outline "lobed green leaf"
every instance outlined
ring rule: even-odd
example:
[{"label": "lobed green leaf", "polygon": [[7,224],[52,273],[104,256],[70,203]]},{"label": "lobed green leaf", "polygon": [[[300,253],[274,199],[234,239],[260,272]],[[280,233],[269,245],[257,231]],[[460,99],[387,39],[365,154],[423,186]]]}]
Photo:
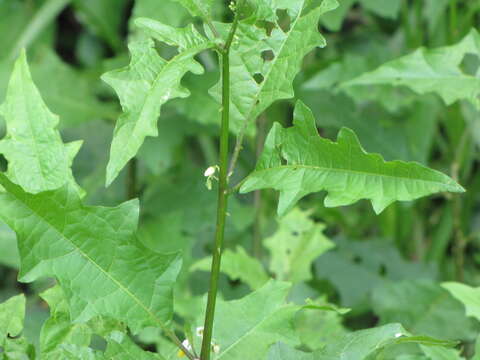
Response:
[{"label": "lobed green leaf", "polygon": [[264,151],[253,173],[248,176],[239,190],[244,193],[259,189],[270,188],[280,191],[279,214],[284,214],[293,207],[295,203],[307,194],[326,190],[328,194],[324,202],[327,207],[348,205],[362,199],[370,200],[376,213],[382,212],[387,206],[395,201],[409,201],[438,192],[464,192],[464,189],[448,176],[414,162],[391,161],[386,163],[379,154],[369,154],[364,151],[353,131],[346,128],[341,129],[336,143],[318,136],[314,118],[310,110],[299,101],[295,109],[293,128],[285,129],[278,124],[274,125],[267,138]]}]

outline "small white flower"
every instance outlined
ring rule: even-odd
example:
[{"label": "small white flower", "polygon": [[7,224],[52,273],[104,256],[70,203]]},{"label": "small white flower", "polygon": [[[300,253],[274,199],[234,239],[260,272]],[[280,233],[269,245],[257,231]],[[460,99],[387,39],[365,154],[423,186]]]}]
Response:
[{"label": "small white flower", "polygon": [[395,338],[398,338],[404,335],[401,333],[397,333],[393,336],[395,336]]},{"label": "small white flower", "polygon": [[202,327],[197,327],[196,330],[196,335],[199,337],[203,337],[204,329],[203,325]]},{"label": "small white flower", "polygon": [[220,351],[220,346],[217,344],[213,344],[212,347],[212,351],[216,354],[218,354]]},{"label": "small white flower", "polygon": [[216,170],[216,167],[215,166],[211,166],[209,167],[205,170],[204,175],[205,177],[209,177],[215,174]]},{"label": "small white flower", "polygon": [[182,344],[185,348],[186,349],[189,351],[193,350],[192,349],[192,347],[188,340],[189,339],[185,339],[182,343]]}]

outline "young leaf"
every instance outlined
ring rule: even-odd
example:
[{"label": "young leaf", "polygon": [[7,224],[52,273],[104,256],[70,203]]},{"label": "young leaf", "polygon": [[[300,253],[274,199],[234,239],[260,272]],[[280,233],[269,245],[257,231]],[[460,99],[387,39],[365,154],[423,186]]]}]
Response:
[{"label": "young leaf", "polygon": [[264,151],[253,173],[248,176],[239,190],[244,193],[259,189],[270,188],[280,191],[279,214],[283,214],[293,207],[295,203],[307,194],[325,190],[329,193],[325,199],[325,206],[330,207],[348,205],[362,199],[370,200],[376,213],[380,213],[390,204],[395,201],[410,201],[433,193],[446,191],[455,192],[464,192],[463,188],[446,175],[416,163],[398,161],[386,162],[379,154],[369,154],[364,151],[353,131],[346,128],[340,130],[337,143],[320,137],[317,131],[312,113],[303,103],[297,102],[294,115],[294,126],[288,129],[282,128],[279,124],[275,124],[266,140]]},{"label": "young leaf", "polygon": [[84,322],[98,315],[103,315],[125,322],[135,331],[145,326],[167,327],[172,315],[172,288],[181,266],[181,262],[178,254],[161,255],[147,249],[136,240],[135,233],[139,214],[138,201],[127,202],[115,208],[85,206],[76,192],[67,186],[52,192],[46,192],[34,195],[27,193],[18,186],[9,181],[5,175],[0,174],[0,185],[7,191],[0,194],[0,218],[10,226],[17,234],[21,261],[20,280],[29,282],[44,276],[55,276],[61,285],[70,304],[71,317],[73,321]]},{"label": "young leaf", "polygon": [[[228,249],[226,249],[222,257],[221,271],[234,280],[240,280],[244,282],[253,289],[257,289],[264,285],[268,280],[269,278],[261,263],[256,259],[248,255],[246,251],[242,247],[238,246],[235,251]],[[191,267],[191,271],[199,270],[206,271],[210,271],[212,258],[210,257],[200,260]]]},{"label": "young leaf", "polygon": [[363,99],[373,99],[379,92],[388,91],[390,86],[405,86],[419,94],[423,94],[433,92],[439,95],[448,106],[459,100],[467,100],[473,103],[476,107],[480,108],[480,73],[471,75],[464,72],[460,66],[464,58],[468,54],[480,55],[480,34],[473,28],[468,35],[457,44],[432,50],[421,48],[411,54],[386,63],[375,70],[343,83],[342,88],[348,91],[352,96]]},{"label": "young leaf", "polygon": [[3,344],[7,336],[13,337],[17,337],[22,332],[25,314],[25,307],[26,301],[25,296],[23,294],[12,297],[6,301],[0,304],[0,344],[4,345]]},{"label": "young leaf", "polygon": [[155,48],[153,40],[149,38],[130,43],[131,61],[130,65],[122,69],[111,71],[103,75],[102,79],[117,91],[124,112],[118,120],[115,128],[107,171],[106,185],[109,185],[116,177],[120,171],[137,152],[147,136],[157,136],[158,132],[156,123],[160,113],[161,106],[169,100],[178,97],[187,97],[190,93],[180,83],[183,76],[189,71],[196,74],[203,74],[203,67],[193,59],[196,54],[212,46],[211,42],[205,39],[192,25],[186,28],[179,29],[168,26],[152,20],[142,18],[136,20],[136,24],[154,38],[169,45],[178,47],[179,53],[170,60],[166,60],[159,56]]},{"label": "young leaf", "polygon": [[10,180],[19,185],[27,192],[34,193],[56,189],[68,183],[75,184],[70,167],[74,158],[81,146],[80,140],[64,145],[59,132],[56,128],[59,121],[58,116],[51,113],[43,101],[32,79],[28,66],[25,51],[23,51],[15,65],[9,84],[6,100],[0,107],[0,113],[5,119],[7,126],[7,136],[0,141],[0,151],[8,161],[8,176]]},{"label": "young leaf", "polygon": [[294,283],[309,280],[311,277],[311,264],[316,258],[333,247],[335,245],[323,235],[324,225],[314,223],[309,217],[309,213],[299,209],[295,209],[279,220],[279,227],[276,233],[265,240],[265,245],[269,250],[272,256],[271,261],[270,268],[278,280],[287,280]]},{"label": "young leaf", "polygon": [[464,304],[466,311],[467,316],[471,316],[480,321],[480,288],[474,288],[464,284],[453,282],[447,282],[442,284],[442,287],[449,291],[452,295],[454,297],[462,303]]},{"label": "young leaf", "polygon": [[[247,17],[240,22],[236,36],[238,40],[233,45],[231,52],[231,121],[233,131],[238,131],[246,121],[253,121],[276,100],[292,98],[294,94],[292,83],[301,68],[303,57],[317,47],[324,47],[326,43],[324,38],[318,31],[318,21],[323,14],[336,8],[339,3],[335,0],[326,0],[315,2],[304,0],[292,0],[273,4],[271,1],[263,0],[255,3],[256,9],[253,15]],[[281,27],[281,21],[275,13],[284,9],[290,18],[288,30]],[[274,28],[268,36],[266,29],[251,25],[253,22],[268,21],[274,23]],[[212,90],[212,95],[220,102],[221,96],[221,80]],[[227,36],[230,26],[226,24],[216,24],[223,37]]]}]

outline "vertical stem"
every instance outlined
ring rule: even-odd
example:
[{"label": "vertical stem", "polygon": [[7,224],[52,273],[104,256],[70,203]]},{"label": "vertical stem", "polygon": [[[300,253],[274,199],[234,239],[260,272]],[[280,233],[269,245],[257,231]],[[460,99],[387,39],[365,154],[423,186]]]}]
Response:
[{"label": "vertical stem", "polygon": [[219,53],[221,57],[222,69],[222,120],[220,134],[220,143],[219,180],[217,206],[217,219],[215,237],[215,244],[213,252],[212,263],[210,277],[210,286],[208,296],[201,351],[201,360],[209,360],[210,356],[216,300],[218,288],[218,281],[220,270],[222,253],[224,245],[224,238],[228,199],[228,161],[229,139],[230,92],[230,50],[238,25],[238,16],[239,10],[237,10],[229,35],[224,47]]},{"label": "vertical stem", "polygon": [[405,41],[405,45],[406,43],[407,47],[411,47],[411,29],[410,20],[409,16],[410,16],[409,6],[409,2],[408,0],[404,0],[402,3],[402,23],[404,31]]},{"label": "vertical stem", "polygon": [[458,34],[457,10],[457,0],[451,0],[449,8],[449,14],[450,20],[449,18],[450,28],[450,32],[449,36],[450,38],[450,42],[453,43],[455,42]]}]

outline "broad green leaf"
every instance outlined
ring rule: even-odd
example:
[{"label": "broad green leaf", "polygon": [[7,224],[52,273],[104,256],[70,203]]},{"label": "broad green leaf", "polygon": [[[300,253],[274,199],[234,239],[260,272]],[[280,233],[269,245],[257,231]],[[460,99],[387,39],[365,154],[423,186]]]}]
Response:
[{"label": "broad green leaf", "polygon": [[442,287],[449,291],[453,297],[460,301],[465,307],[466,311],[466,315],[473,317],[480,321],[480,288],[474,288],[467,285],[461,283],[451,282],[442,283]]},{"label": "broad green leaf", "polygon": [[458,43],[454,45],[430,50],[431,49],[420,48],[411,54],[386,63],[375,70],[343,83],[342,87],[354,97],[373,100],[378,92],[389,91],[391,87],[404,86],[419,94],[432,93],[438,94],[443,100],[448,105],[460,100],[468,100],[480,109],[480,73],[471,75],[465,72],[460,66],[464,58],[468,54],[480,55],[480,36],[477,30],[472,29],[468,35]]},{"label": "broad green leaf", "polygon": [[338,289],[342,306],[357,307],[363,303],[371,304],[370,295],[375,288],[385,285],[391,281],[397,281],[407,279],[433,279],[437,276],[432,266],[407,261],[403,259],[396,247],[383,240],[361,241],[354,241],[339,238],[335,241],[336,249],[328,252],[315,261],[316,277],[327,279]]},{"label": "broad green leaf", "polygon": [[284,303],[291,286],[287,283],[270,281],[260,289],[241,299],[227,302],[219,301],[217,305],[213,338],[216,344],[220,345],[220,351],[216,358],[218,360],[262,359],[266,357],[269,347],[279,341],[291,345],[299,344],[292,320],[300,307]]},{"label": "broad green leaf", "polygon": [[325,190],[329,192],[324,203],[326,207],[349,205],[363,199],[370,200],[377,215],[395,201],[409,201],[438,192],[464,192],[463,188],[446,175],[413,162],[394,161],[386,162],[379,154],[369,154],[364,151],[353,131],[343,127],[339,133],[337,143],[319,136],[315,124],[315,120],[310,110],[299,101],[295,109],[293,127],[285,129],[278,124],[274,125],[267,138],[264,151],[253,173],[247,177],[240,189],[242,193],[265,188],[273,188],[280,191],[278,214],[283,214],[293,207],[297,201],[308,194]]},{"label": "broad green leaf", "polygon": [[60,134],[56,128],[59,121],[58,116],[52,114],[45,104],[32,79],[28,66],[25,52],[22,52],[15,65],[10,81],[5,102],[0,107],[0,113],[5,119],[7,126],[7,136],[0,141],[0,151],[8,161],[8,175],[11,180],[19,185],[28,192],[35,193],[56,189],[67,183],[75,184],[71,170],[71,164],[81,145],[79,141],[67,144],[63,144]]},{"label": "broad green leaf", "polygon": [[0,304],[0,344],[4,344],[7,336],[15,337],[19,336],[23,329],[23,325],[25,316],[25,309],[26,301],[25,296],[23,294],[12,297],[6,301]]},{"label": "broad green leaf", "polygon": [[289,281],[294,283],[311,280],[311,268],[312,262],[319,256],[335,246],[323,233],[325,226],[322,224],[317,224],[309,218],[309,212],[296,208],[284,217],[278,220],[278,229],[275,234],[264,240],[265,247],[270,251],[271,257],[270,270],[276,275],[275,279]]},{"label": "broad green leaf", "polygon": [[178,47],[179,53],[170,60],[166,60],[159,56],[155,48],[153,40],[149,38],[130,43],[131,61],[130,65],[122,69],[111,71],[103,75],[102,79],[117,91],[124,112],[117,122],[111,147],[110,158],[107,168],[107,186],[113,181],[120,171],[137,152],[147,136],[157,136],[158,132],[156,124],[160,113],[161,106],[169,100],[178,97],[186,97],[190,94],[180,83],[183,76],[189,71],[196,74],[200,74],[204,71],[202,66],[194,60],[194,56],[200,52],[212,46],[193,26],[179,29],[168,26],[152,20],[142,18],[136,20],[136,24],[154,38],[169,45]]},{"label": "broad green leaf", "polygon": [[143,326],[167,326],[172,316],[172,287],[182,264],[178,254],[161,255],[150,251],[139,243],[135,236],[139,213],[138,201],[131,201],[114,208],[85,206],[75,191],[70,187],[65,187],[53,192],[45,192],[35,195],[29,194],[8,180],[5,175],[0,174],[0,184],[6,192],[0,194],[0,218],[8,224],[17,234],[21,260],[20,281],[29,282],[44,276],[55,276],[62,287],[69,302],[72,321],[85,322],[98,315],[106,316],[125,322],[136,332]]},{"label": "broad green leaf", "polygon": [[[255,119],[273,103],[277,100],[292,98],[294,94],[292,83],[295,77],[301,69],[303,58],[311,51],[317,47],[324,47],[326,43],[324,38],[318,31],[318,21],[323,14],[336,8],[338,4],[336,0],[327,0],[315,2],[304,0],[295,0],[279,2],[272,5],[271,1],[263,0],[259,4],[266,3],[270,5],[264,5],[268,12],[258,12],[264,16],[253,20],[271,20],[275,26],[269,36],[264,28],[253,26],[251,17],[241,21],[236,35],[237,39],[232,47],[230,59],[231,67],[231,117],[232,129],[235,133],[247,123],[252,124]],[[290,24],[288,30],[284,30],[280,25],[280,21],[275,14],[278,10],[286,10],[290,18]],[[212,90],[213,96],[219,101],[221,100],[220,81]],[[223,37],[228,33],[230,25],[226,24],[216,24]]]},{"label": "broad green leaf", "polygon": [[[222,258],[221,271],[234,280],[240,280],[248,285],[253,289],[257,289],[264,285],[268,280],[269,278],[261,263],[256,259],[248,255],[242,247],[238,246],[235,251],[228,249],[224,251]],[[211,257],[200,260],[191,267],[192,271],[198,270],[207,271],[211,271]]]},{"label": "broad green leaf", "polygon": [[466,317],[460,303],[451,296],[448,292],[432,281],[422,280],[407,281],[392,283],[374,290],[372,297],[373,310],[379,316],[382,323],[401,322],[405,328],[413,333],[419,333],[439,338],[452,340],[463,339],[471,340],[476,333],[477,327],[474,322]]},{"label": "broad green leaf", "polygon": [[327,345],[325,349],[315,352],[315,360],[336,360],[340,359],[359,360],[370,359],[370,357],[387,347],[395,344],[406,343],[422,344],[429,346],[453,346],[457,343],[438,340],[422,336],[413,336],[399,324],[389,324],[383,326],[354,332],[343,337]]}]

